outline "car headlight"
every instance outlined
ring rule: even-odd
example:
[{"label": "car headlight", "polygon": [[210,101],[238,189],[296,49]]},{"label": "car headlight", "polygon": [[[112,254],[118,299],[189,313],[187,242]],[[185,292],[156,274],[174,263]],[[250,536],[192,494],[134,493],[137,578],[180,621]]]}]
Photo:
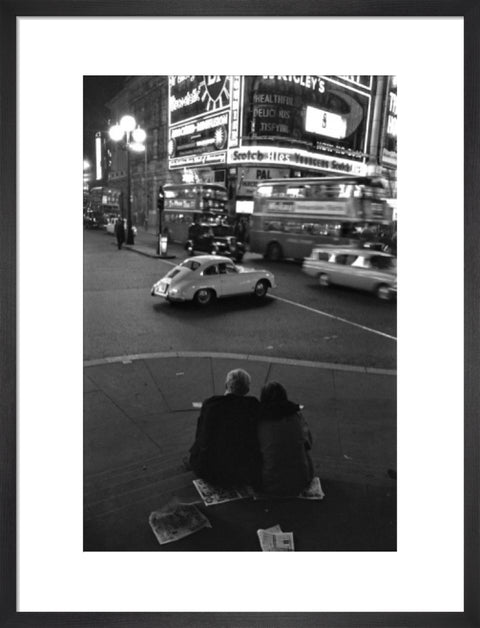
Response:
[{"label": "car headlight", "polygon": [[171,295],[175,295],[179,292],[178,288],[172,288],[169,290],[169,294]]}]

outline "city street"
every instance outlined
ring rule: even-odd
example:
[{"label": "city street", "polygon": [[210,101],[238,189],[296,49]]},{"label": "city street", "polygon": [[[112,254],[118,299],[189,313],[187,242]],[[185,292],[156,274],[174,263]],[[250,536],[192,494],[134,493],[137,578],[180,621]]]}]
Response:
[{"label": "city street", "polygon": [[[191,303],[172,305],[150,295],[151,285],[186,256],[180,245],[169,246],[169,259],[155,259],[155,235],[140,230],[134,246],[118,250],[114,238],[102,231],[86,230],[84,236],[84,550],[88,551],[259,551],[256,529],[281,523],[294,532],[296,551],[393,551],[396,547],[396,305],[367,294],[335,288],[320,288],[293,263],[271,263],[247,254],[243,265],[271,268],[279,286],[262,302],[249,297],[222,299],[204,308]],[[199,403],[210,395],[223,393],[226,371],[238,367],[247,369],[252,377],[251,393],[257,397],[266,381],[282,381],[292,399],[304,405],[304,414],[313,436],[312,461],[327,497],[320,502],[299,500],[235,501],[210,508],[202,503],[191,482],[196,476],[181,463],[194,439]],[[197,504],[213,527],[166,545],[159,545],[148,525],[149,514],[173,500]]]},{"label": "city street", "polygon": [[[371,294],[337,287],[322,288],[302,272],[298,264],[286,262],[274,263],[247,254],[243,265],[270,269],[275,275],[278,286],[262,304],[246,297],[236,297],[219,301],[206,309],[190,304],[172,306],[164,300],[150,296],[150,287],[173,266],[185,258],[185,251],[178,245],[171,245],[168,252],[176,258],[164,260],[137,255],[127,250],[118,251],[113,237],[102,231],[91,231],[84,233],[84,360],[116,356],[174,351],[201,351],[239,353],[390,369],[396,368],[396,302],[381,302]],[[140,231],[136,240],[149,245],[154,254],[154,236]]]}]

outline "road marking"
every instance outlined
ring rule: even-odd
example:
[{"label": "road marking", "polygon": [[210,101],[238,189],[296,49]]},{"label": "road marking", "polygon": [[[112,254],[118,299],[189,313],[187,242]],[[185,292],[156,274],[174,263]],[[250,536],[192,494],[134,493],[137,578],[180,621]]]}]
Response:
[{"label": "road marking", "polygon": [[377,330],[370,328],[348,320],[308,306],[274,295],[270,294],[271,298],[275,299],[318,314],[347,324],[361,329],[396,341],[398,339],[393,336]]},{"label": "road marking", "polygon": [[126,359],[133,361],[156,359],[201,358],[214,359],[247,361],[252,362],[266,362],[270,364],[279,364],[291,366],[296,366],[325,369],[337,371],[355,372],[365,374],[390,375],[396,376],[396,370],[366,366],[350,365],[335,363],[330,363],[269,356],[264,356],[249,354],[240,354],[220,352],[216,353],[209,352],[181,351],[170,351],[168,352],[160,352],[145,354],[134,354],[126,356],[115,356],[96,359],[86,360],[83,363],[84,368],[114,364],[123,362]]}]

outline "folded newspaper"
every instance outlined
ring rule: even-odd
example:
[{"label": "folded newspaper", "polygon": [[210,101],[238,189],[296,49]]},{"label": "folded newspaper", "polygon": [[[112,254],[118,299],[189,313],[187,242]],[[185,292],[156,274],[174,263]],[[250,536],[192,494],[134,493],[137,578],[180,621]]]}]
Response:
[{"label": "folded newspaper", "polygon": [[160,509],[151,513],[149,517],[149,523],[156,537],[160,544],[165,544],[176,541],[194,533],[206,527],[212,527],[206,516],[193,504],[184,504],[173,500]]},{"label": "folded newspaper", "polygon": [[252,493],[251,489],[249,487],[245,487],[226,489],[212,485],[202,479],[197,479],[192,482],[206,506],[215,505],[241,499],[251,497]]},{"label": "folded newspaper", "polygon": [[262,551],[294,551],[294,541],[292,532],[283,532],[279,524],[266,529],[261,529],[257,530],[257,533]]}]

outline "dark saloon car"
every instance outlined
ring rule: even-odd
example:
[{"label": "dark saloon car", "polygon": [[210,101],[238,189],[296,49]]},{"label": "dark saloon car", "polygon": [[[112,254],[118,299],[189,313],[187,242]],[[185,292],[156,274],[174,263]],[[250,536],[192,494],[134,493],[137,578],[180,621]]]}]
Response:
[{"label": "dark saloon car", "polygon": [[226,225],[219,225],[202,223],[192,225],[189,230],[189,238],[186,243],[185,248],[192,256],[195,252],[202,252],[214,255],[220,255],[232,257],[236,262],[241,262],[245,252],[245,245],[235,237],[233,227]]}]

